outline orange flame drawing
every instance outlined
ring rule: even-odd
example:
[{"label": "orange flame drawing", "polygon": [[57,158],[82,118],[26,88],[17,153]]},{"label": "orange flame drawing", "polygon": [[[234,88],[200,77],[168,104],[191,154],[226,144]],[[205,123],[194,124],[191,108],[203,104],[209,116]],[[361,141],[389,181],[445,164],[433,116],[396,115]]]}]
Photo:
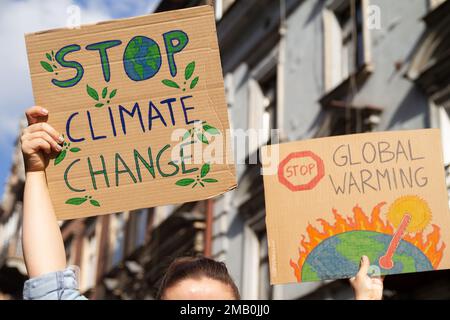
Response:
[{"label": "orange flame drawing", "polygon": [[[370,219],[357,204],[353,209],[353,216],[346,219],[339,214],[337,210],[333,208],[333,212],[335,223],[331,224],[323,219],[316,219],[322,226],[322,231],[310,224],[307,226],[306,230],[309,240],[302,234],[299,249],[299,257],[297,261],[290,260],[290,265],[293,269],[297,281],[301,282],[302,268],[309,254],[313,251],[316,246],[329,237],[342,233],[350,231],[362,230],[373,231],[392,235],[395,231],[394,227],[382,220],[380,212],[382,208],[387,202],[379,202],[372,210]],[[432,231],[426,237],[423,231],[412,234],[405,234],[402,239],[412,244],[422,251],[429,260],[433,268],[437,268],[442,258],[445,247],[444,242],[439,245],[440,237],[440,230],[439,226],[432,224]]]}]

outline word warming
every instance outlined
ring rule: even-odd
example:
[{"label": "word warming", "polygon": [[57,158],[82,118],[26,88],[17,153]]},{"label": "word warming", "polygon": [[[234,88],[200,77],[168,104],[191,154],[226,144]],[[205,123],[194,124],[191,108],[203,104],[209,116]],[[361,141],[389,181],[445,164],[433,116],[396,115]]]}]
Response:
[{"label": "word warming", "polygon": [[[275,284],[349,278],[357,273],[362,254],[368,256],[371,263],[369,274],[382,275],[437,270],[450,268],[448,246],[450,242],[450,219],[448,207],[448,196],[444,176],[440,132],[436,129],[389,132],[379,132],[313,139],[263,147],[262,158],[263,168],[271,282]],[[279,150],[279,162],[274,164],[267,160],[274,150]],[[274,166],[278,169],[276,175],[271,175]]]}]

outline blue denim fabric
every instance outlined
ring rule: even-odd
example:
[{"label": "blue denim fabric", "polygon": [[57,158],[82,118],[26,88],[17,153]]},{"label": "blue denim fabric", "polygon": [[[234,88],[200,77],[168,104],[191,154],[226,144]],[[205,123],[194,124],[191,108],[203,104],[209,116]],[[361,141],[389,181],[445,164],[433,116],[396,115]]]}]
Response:
[{"label": "blue denim fabric", "polygon": [[77,273],[75,267],[69,267],[62,271],[54,272],[30,279],[25,282],[23,292],[23,296],[24,300],[88,300],[79,292],[78,288]]}]

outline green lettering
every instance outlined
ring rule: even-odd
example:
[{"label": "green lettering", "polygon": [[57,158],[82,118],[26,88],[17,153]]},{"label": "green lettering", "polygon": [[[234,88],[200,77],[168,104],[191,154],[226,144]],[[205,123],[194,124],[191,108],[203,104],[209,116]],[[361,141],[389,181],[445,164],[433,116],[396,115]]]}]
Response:
[{"label": "green lettering", "polygon": [[[116,153],[115,156],[115,172],[116,182],[116,186],[119,186],[119,174],[126,173],[128,173],[135,184],[137,181],[135,177],[125,162],[122,158],[119,153]],[[123,170],[118,170],[119,164],[119,159],[125,169]]]},{"label": "green lettering", "polygon": [[94,190],[97,190],[97,186],[95,176],[103,174],[104,178],[105,178],[105,182],[108,188],[110,187],[109,180],[107,173],[106,167],[103,155],[100,155],[100,157],[102,165],[103,170],[94,171],[90,158],[89,156],[87,159],[89,168],[89,172],[91,177]]}]

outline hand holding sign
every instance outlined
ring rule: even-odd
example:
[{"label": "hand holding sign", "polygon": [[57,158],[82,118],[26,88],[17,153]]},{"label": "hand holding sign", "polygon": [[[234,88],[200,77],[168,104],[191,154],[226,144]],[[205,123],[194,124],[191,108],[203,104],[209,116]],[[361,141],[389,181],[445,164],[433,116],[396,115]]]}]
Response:
[{"label": "hand holding sign", "polygon": [[381,300],[383,296],[383,278],[378,276],[372,277],[368,275],[370,267],[370,259],[366,256],[362,256],[360,264],[360,269],[356,275],[350,279],[350,283],[353,288],[355,292],[355,300]]},{"label": "hand holding sign", "polygon": [[60,219],[81,217],[209,198],[234,188],[236,184],[234,163],[229,163],[231,149],[228,140],[228,119],[213,10],[210,6],[199,7],[82,27],[78,30],[55,30],[27,35],[26,40],[35,99],[38,104],[46,106],[50,111],[49,124],[64,134],[65,140],[61,150],[47,169],[48,185],[56,213]]},{"label": "hand holding sign", "polygon": [[[450,268],[447,245],[450,241],[450,230],[447,191],[445,187],[441,151],[439,147],[430,150],[429,145],[440,146],[438,130],[424,130],[372,133],[315,139],[265,147],[262,154],[267,157],[276,149],[280,149],[280,158],[277,175],[264,174],[271,282],[275,284],[295,281],[299,282],[352,277],[357,271],[360,256],[366,255],[372,263],[373,270],[379,270],[382,275],[433,270]],[[272,172],[269,167],[263,167],[263,172]],[[263,163],[272,163],[271,159],[263,159]]]},{"label": "hand holding sign", "polygon": [[29,125],[23,132],[21,138],[21,145],[24,158],[26,172],[43,171],[48,164],[48,158],[51,153],[56,154],[62,151],[62,147],[60,145],[64,140],[61,134],[60,134],[52,127],[45,122],[48,115],[48,111],[40,106],[35,106],[28,109],[25,114]]}]

